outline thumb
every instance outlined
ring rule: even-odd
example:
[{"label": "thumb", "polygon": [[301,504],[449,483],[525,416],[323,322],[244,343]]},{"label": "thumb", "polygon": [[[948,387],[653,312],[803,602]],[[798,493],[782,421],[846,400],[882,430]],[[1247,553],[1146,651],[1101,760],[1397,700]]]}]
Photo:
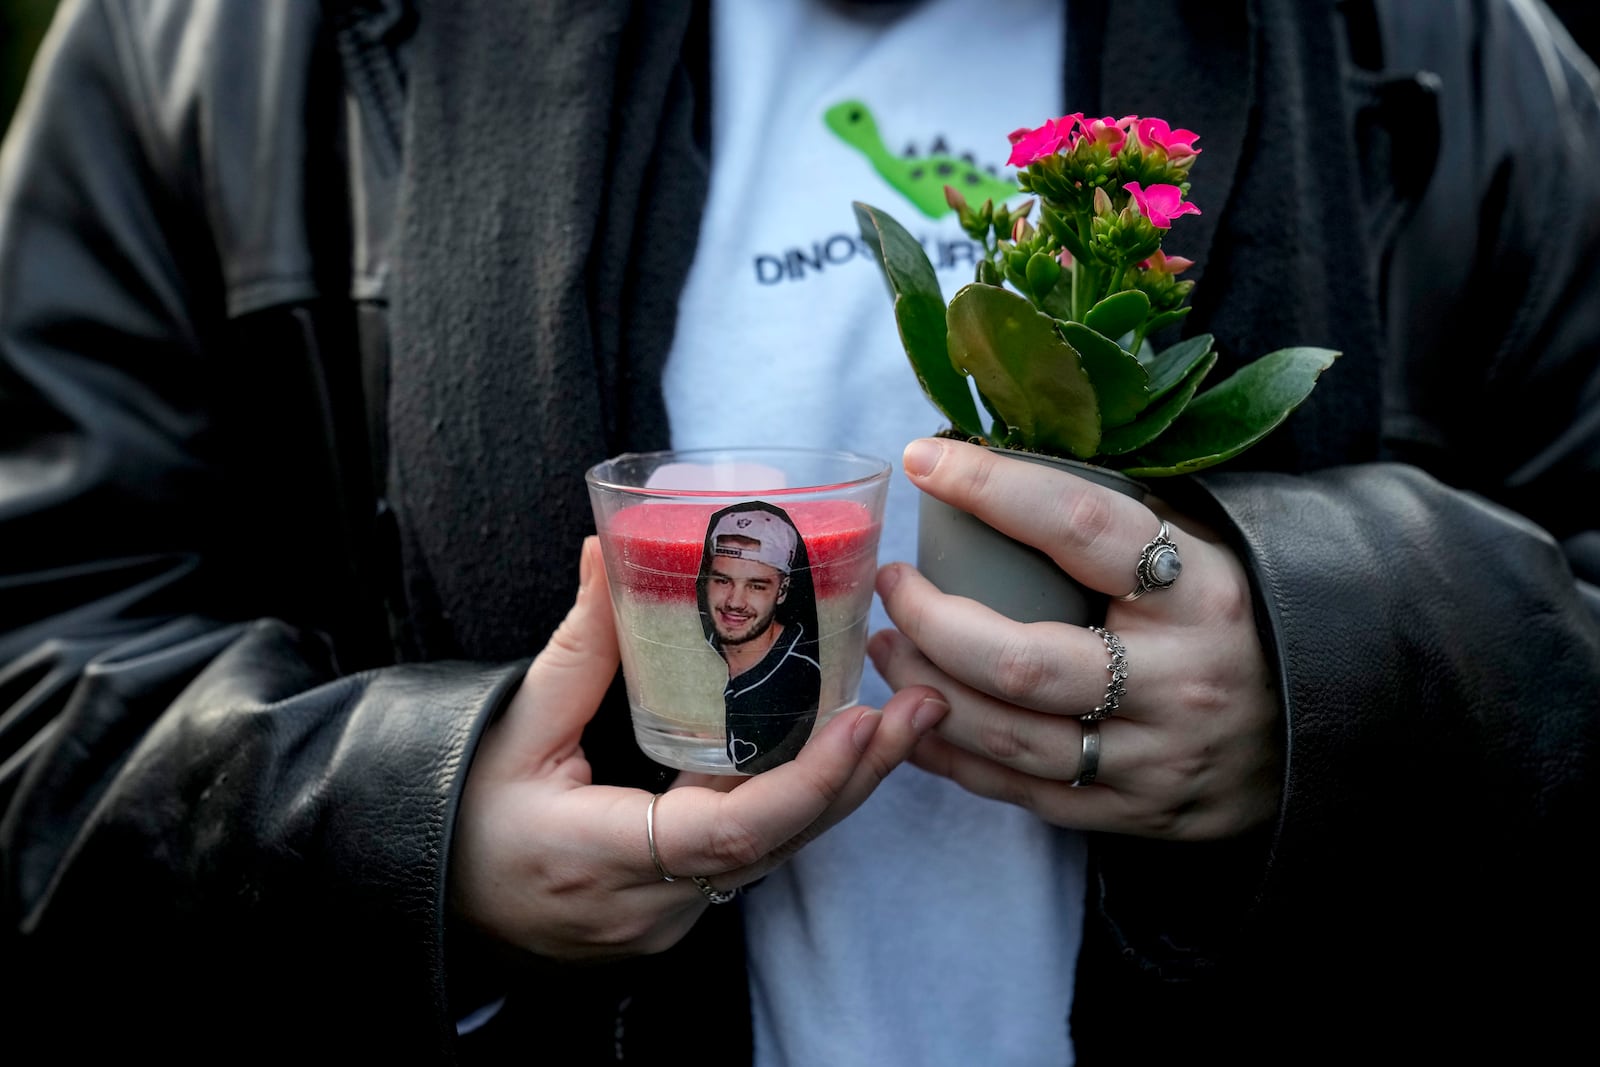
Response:
[{"label": "thumb", "polygon": [[[591,535],[583,542],[579,564],[579,586],[576,601],[530,669],[530,674],[544,667],[558,673],[592,667],[598,659],[610,661],[614,669],[618,660],[618,647],[611,601],[598,537]],[[607,676],[597,691],[602,695],[610,681]]]},{"label": "thumb", "polygon": [[583,728],[593,716],[609,688],[619,666],[617,635],[598,537],[590,536],[584,542],[580,558],[580,582],[576,602],[530,667],[507,715],[516,738],[516,747],[535,759],[564,752],[577,744]]}]

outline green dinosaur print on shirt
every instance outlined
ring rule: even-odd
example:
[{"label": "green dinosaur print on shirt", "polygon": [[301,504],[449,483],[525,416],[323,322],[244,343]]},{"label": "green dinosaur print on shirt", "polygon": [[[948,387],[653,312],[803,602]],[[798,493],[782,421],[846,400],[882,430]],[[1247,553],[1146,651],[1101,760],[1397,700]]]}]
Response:
[{"label": "green dinosaur print on shirt", "polygon": [[944,186],[954,186],[974,207],[989,198],[999,203],[1017,194],[1017,187],[984,171],[971,160],[940,154],[925,156],[896,156],[886,148],[870,110],[860,101],[848,100],[830,107],[824,114],[824,123],[848,145],[861,152],[883,179],[930,219],[938,219],[952,211],[945,199]]}]

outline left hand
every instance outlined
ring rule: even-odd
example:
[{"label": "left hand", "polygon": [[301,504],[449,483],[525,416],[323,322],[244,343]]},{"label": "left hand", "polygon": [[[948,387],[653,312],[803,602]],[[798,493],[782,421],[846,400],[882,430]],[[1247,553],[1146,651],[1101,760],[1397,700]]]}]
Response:
[{"label": "left hand", "polygon": [[[573,608],[532,664],[502,715],[487,727],[471,762],[456,819],[447,886],[452,911],[481,932],[511,947],[562,961],[598,960],[661,952],[683,937],[709,905],[696,876],[714,893],[755,882],[856,809],[947,710],[938,694],[915,686],[894,695],[881,710],[859,707],[841,712],[814,733],[793,760],[749,778],[682,773],[656,804],[645,790],[595,784],[581,742],[584,727],[596,713],[618,668],[619,647],[598,537],[589,537],[580,560],[580,587]],[[663,871],[678,875],[669,885]]]},{"label": "left hand", "polygon": [[[913,485],[1044,552],[1084,586],[1112,596],[1105,627],[1126,643],[1127,690],[1117,713],[1101,722],[1100,764],[1094,784],[1073,788],[1082,760],[1082,715],[1103,702],[1110,658],[1102,637],[1084,628],[1055,622],[1017,623],[971,600],[941,593],[909,564],[890,564],[880,569],[877,588],[898,631],[881,631],[868,646],[875,664],[892,688],[931,685],[947,697],[952,709],[935,733],[922,738],[911,760],[924,769],[948,777],[974,793],[1019,805],[1060,826],[1184,840],[1218,839],[1240,833],[1275,817],[1282,789],[1280,709],[1253,616],[1250,590],[1241,563],[1210,530],[1153,499],[1146,504],[1073,476],[951,440],[923,439],[907,447],[904,464]],[[1177,583],[1128,602],[1114,598],[1133,589],[1140,551],[1166,520],[1184,565]]]}]

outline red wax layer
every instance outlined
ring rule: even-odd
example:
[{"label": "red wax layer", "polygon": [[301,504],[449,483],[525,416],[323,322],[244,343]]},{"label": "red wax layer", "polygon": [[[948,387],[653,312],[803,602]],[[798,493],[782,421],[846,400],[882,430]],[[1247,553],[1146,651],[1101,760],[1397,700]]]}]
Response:
[{"label": "red wax layer", "polygon": [[[613,514],[606,536],[610,542],[608,555],[620,564],[619,573],[609,573],[610,579],[637,596],[695,600],[695,588],[710,517],[725,505],[663,502],[631,505]],[[870,582],[875,561],[872,553],[879,530],[866,507],[850,500],[816,500],[782,505],[804,540],[811,567],[815,592],[819,599],[854,591],[863,580]]]}]

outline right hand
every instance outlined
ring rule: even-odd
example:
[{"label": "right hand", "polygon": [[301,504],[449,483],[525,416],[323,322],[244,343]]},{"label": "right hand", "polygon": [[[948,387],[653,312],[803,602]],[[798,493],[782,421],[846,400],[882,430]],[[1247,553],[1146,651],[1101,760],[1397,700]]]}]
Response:
[{"label": "right hand", "polygon": [[811,739],[793,761],[748,779],[681,773],[653,811],[660,863],[678,880],[663,882],[650,858],[645,825],[650,792],[595,784],[579,742],[619,665],[617,641],[598,541],[591,536],[583,546],[577,602],[530,669],[504,714],[486,731],[470,769],[460,808],[450,870],[451,906],[474,926],[507,943],[557,960],[601,959],[663,951],[684,936],[709,903],[690,877],[703,876],[721,891],[756,881],[860,805],[949,709],[936,690],[919,685],[897,693],[881,711],[861,706],[841,712]]},{"label": "right hand", "polygon": [[906,472],[916,488],[1035,548],[1088,588],[1116,598],[1131,588],[1141,548],[1166,520],[1183,555],[1183,574],[1175,587],[1130,601],[1110,599],[1105,625],[1126,643],[1131,670],[1120,711],[1100,725],[1100,773],[1091,789],[1072,785],[1082,766],[1084,715],[1105,698],[1109,652],[1103,638],[1083,627],[1054,622],[1018,623],[968,598],[946,595],[908,564],[888,564],[879,572],[878,591],[897,630],[876,634],[868,645],[875,664],[891,686],[934,685],[953,706],[938,731],[919,745],[912,762],[981,796],[1016,804],[1052,824],[1075,829],[1186,841],[1229,839],[1271,822],[1282,800],[1282,712],[1257,624],[1245,567],[1219,535],[1153,497],[1141,502],[1074,475],[1005,457],[962,441],[922,440],[906,449]]}]

